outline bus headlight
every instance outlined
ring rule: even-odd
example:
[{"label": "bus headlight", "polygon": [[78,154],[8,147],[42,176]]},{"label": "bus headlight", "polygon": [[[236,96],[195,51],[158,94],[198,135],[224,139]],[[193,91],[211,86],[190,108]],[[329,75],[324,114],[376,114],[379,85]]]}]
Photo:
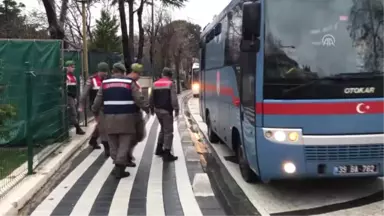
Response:
[{"label": "bus headlight", "polygon": [[302,144],[303,142],[302,137],[302,133],[301,129],[293,129],[275,128],[263,128],[264,137],[268,140],[272,141],[273,142],[289,144]]},{"label": "bus headlight", "polygon": [[286,134],[282,131],[276,131],[273,135],[275,140],[280,141],[278,142],[282,142],[286,140]]},{"label": "bus headlight", "polygon": [[283,168],[284,172],[285,172],[289,174],[295,173],[296,171],[296,165],[295,167],[294,163],[290,162],[287,162],[283,163]]},{"label": "bus headlight", "polygon": [[288,135],[288,139],[293,142],[296,142],[299,138],[299,134],[296,132],[289,132]]},{"label": "bus headlight", "polygon": [[199,90],[199,86],[200,87],[198,83],[194,83],[192,86],[192,89],[195,90]]}]

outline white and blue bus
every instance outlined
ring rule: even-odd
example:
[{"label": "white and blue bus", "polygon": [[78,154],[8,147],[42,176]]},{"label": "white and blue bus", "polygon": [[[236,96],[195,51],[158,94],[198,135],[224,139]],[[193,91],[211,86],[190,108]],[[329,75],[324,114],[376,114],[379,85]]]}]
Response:
[{"label": "white and blue bus", "polygon": [[263,0],[255,1],[233,0],[202,32],[200,45],[201,53],[200,65],[201,75],[200,108],[201,114],[208,127],[208,135],[211,142],[222,141],[237,153],[239,168],[244,179],[248,182],[259,180],[312,178],[371,177],[383,176],[384,162],[384,126],[383,73],[384,45],[383,0]]}]

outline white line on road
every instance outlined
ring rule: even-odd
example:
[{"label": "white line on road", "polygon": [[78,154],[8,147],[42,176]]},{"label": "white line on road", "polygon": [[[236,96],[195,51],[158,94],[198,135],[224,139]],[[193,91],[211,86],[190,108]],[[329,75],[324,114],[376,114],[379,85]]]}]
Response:
[{"label": "white line on road", "polygon": [[[163,173],[163,163],[162,158],[157,156],[153,154],[152,163],[148,182],[147,197],[147,201],[146,206],[147,216],[165,216],[164,204],[163,199],[162,183]],[[158,127],[158,128],[156,136],[158,139],[158,134],[160,131],[161,127]],[[156,148],[155,147],[153,152],[155,152]],[[157,139],[156,138],[155,143],[157,143]]]},{"label": "white line on road", "polygon": [[76,182],[100,155],[102,152],[102,150],[93,150],[89,156],[85,159],[70,173],[46,198],[34,211],[30,216],[49,216],[67,193],[73,186]]},{"label": "white line on road", "polygon": [[138,168],[140,164],[145,147],[147,143],[148,137],[149,132],[154,122],[155,117],[151,115],[146,125],[146,131],[147,135],[145,139],[137,145],[133,153],[136,160],[137,165],[134,169],[130,169],[129,171],[131,175],[127,178],[121,179],[114,195],[110,208],[108,216],[112,216],[127,215],[129,204],[132,189],[133,185],[137,172]]},{"label": "white line on road", "polygon": [[185,216],[202,216],[202,213],[194,195],[189,177],[187,169],[184,155],[181,144],[181,139],[178,130],[178,124],[176,120],[174,123],[174,134],[173,147],[175,155],[179,157],[175,162],[175,170],[177,186],[179,197],[183,210]]},{"label": "white line on road", "polygon": [[107,159],[104,163],[87,187],[76,204],[70,215],[71,216],[89,215],[89,214],[96,199],[105,181],[106,181],[110,174],[114,166],[111,158]]}]

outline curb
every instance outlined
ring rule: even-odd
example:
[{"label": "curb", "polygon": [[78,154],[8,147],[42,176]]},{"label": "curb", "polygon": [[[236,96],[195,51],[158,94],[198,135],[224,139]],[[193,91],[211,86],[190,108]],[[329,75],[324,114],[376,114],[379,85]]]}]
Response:
[{"label": "curb", "polygon": [[26,203],[31,200],[36,193],[41,189],[60,168],[74,153],[84,145],[91,135],[96,124],[95,122],[91,122],[87,127],[86,134],[78,137],[74,137],[70,142],[58,148],[57,150],[53,152],[54,157],[48,158],[39,167],[36,171],[36,174],[30,176],[26,176],[17,186],[10,191],[8,193],[0,202],[0,216],[17,216],[20,209],[23,208]]},{"label": "curb", "polygon": [[220,159],[216,151],[212,147],[206,135],[199,126],[196,120],[189,110],[188,102],[191,98],[191,93],[184,98],[182,106],[183,106],[184,118],[189,123],[191,132],[196,138],[198,141],[198,145],[202,150],[202,154],[200,154],[200,161],[211,182],[211,185],[215,195],[223,207],[227,215],[255,215],[253,216],[261,215],[259,211],[255,208],[233,178]]}]

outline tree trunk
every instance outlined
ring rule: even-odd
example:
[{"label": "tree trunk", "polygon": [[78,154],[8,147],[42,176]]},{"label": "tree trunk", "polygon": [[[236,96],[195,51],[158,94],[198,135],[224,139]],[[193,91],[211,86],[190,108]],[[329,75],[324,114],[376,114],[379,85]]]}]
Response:
[{"label": "tree trunk", "polygon": [[128,36],[126,18],[124,4],[124,0],[118,0],[119,9],[121,29],[122,35],[123,52],[124,58],[124,62],[127,69],[130,68],[131,62],[131,57],[129,47],[129,40]]},{"label": "tree trunk", "polygon": [[181,52],[181,48],[179,48],[178,52],[175,57],[174,60],[176,61],[174,62],[175,66],[176,74],[177,94],[180,94],[181,91],[180,86],[180,66]]},{"label": "tree trunk", "polygon": [[[50,0],[42,0],[46,13],[49,26],[48,30],[50,34],[50,38],[53,39],[57,39],[64,40],[65,38],[65,34],[63,26],[62,26],[64,22],[66,15],[68,0],[63,0],[61,5],[62,9],[61,13],[60,14],[60,20],[57,19],[57,16],[55,6],[55,2]],[[64,41],[64,48],[67,48],[68,44]]]},{"label": "tree trunk", "polygon": [[[128,38],[129,43],[128,45],[130,54],[133,56],[134,56],[134,9],[134,0],[130,0],[126,1],[128,2],[129,20],[129,40]],[[134,59],[131,59],[131,63],[133,60]]]},{"label": "tree trunk", "polygon": [[139,8],[137,10],[138,21],[139,31],[139,39],[138,48],[137,61],[140,62],[141,62],[143,57],[144,39],[144,31],[142,23],[142,17],[144,5],[144,0],[141,0]]}]

